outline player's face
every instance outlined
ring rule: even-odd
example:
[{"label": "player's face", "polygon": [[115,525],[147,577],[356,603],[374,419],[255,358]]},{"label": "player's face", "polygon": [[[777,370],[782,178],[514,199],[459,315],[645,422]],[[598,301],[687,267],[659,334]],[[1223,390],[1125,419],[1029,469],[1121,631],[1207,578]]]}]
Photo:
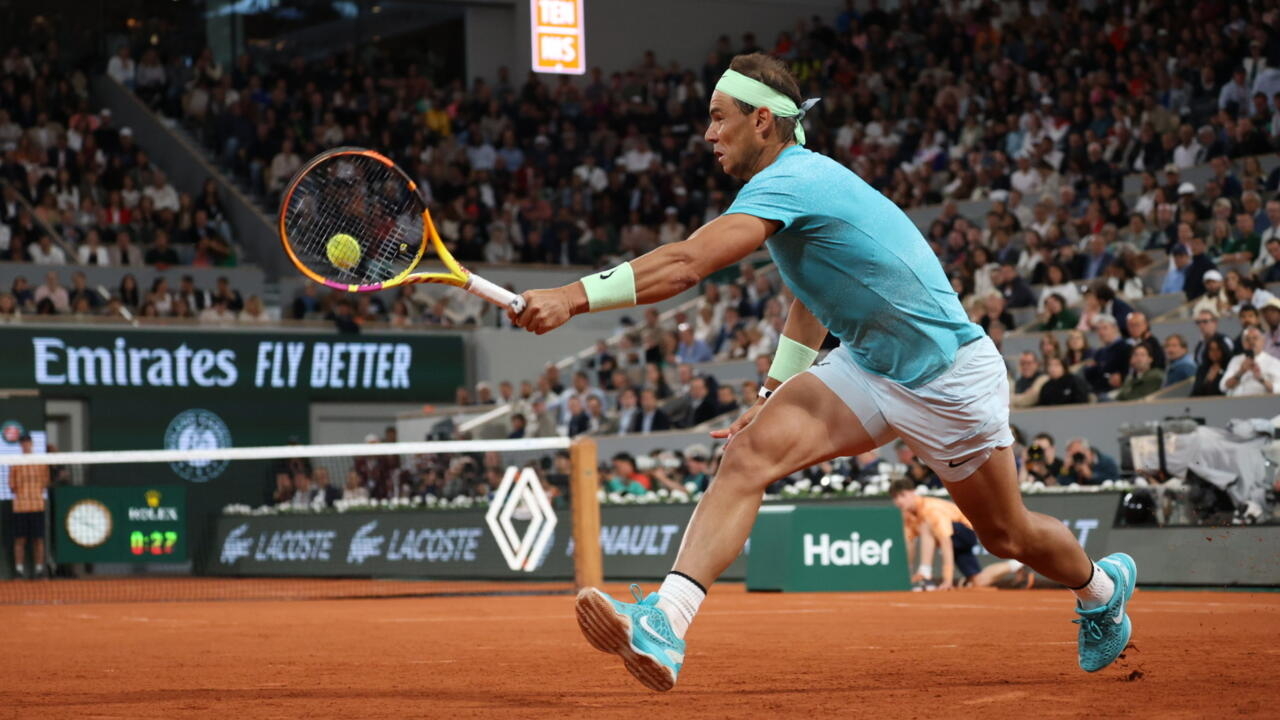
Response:
[{"label": "player's face", "polygon": [[704,138],[713,145],[713,150],[718,162],[728,175],[739,178],[746,176],[758,157],[761,149],[759,138],[755,132],[754,114],[744,114],[732,97],[716,90],[712,96],[709,108],[710,120]]}]

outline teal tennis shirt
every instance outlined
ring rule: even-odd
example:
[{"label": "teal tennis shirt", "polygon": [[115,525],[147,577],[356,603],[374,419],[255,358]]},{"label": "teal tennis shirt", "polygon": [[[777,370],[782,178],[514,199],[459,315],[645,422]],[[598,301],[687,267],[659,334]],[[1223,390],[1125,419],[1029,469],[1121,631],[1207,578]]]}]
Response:
[{"label": "teal tennis shirt", "polygon": [[779,222],[783,226],[766,241],[781,276],[795,295],[842,343],[860,367],[913,389],[928,383],[953,366],[958,348],[983,336],[983,329],[970,321],[932,249],[909,218],[894,203],[836,161],[798,146],[790,146],[769,166],[746,183],[726,213],[741,213]]}]

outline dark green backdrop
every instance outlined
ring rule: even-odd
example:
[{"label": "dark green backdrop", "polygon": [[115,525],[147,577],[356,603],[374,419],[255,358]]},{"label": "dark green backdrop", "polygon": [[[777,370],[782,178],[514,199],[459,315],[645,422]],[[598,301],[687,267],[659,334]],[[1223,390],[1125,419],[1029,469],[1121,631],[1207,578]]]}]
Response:
[{"label": "dark green backdrop", "polygon": [[[282,445],[294,438],[307,443],[310,402],[437,402],[451,399],[457,386],[465,383],[464,346],[460,335],[424,334],[339,335],[331,332],[286,333],[265,329],[255,331],[37,328],[27,326],[0,328],[0,388],[38,389],[43,398],[81,399],[87,402],[89,450],[159,449],[166,447],[166,431],[171,430],[168,447],[188,447],[197,442],[236,446]],[[200,473],[178,473],[167,464],[95,465],[86,475],[88,484],[132,485],[182,482],[190,484],[193,541],[205,530],[204,515],[236,501],[257,505],[265,501],[270,480],[266,463],[236,462],[215,477],[200,478]],[[174,422],[181,415],[201,422]]]}]

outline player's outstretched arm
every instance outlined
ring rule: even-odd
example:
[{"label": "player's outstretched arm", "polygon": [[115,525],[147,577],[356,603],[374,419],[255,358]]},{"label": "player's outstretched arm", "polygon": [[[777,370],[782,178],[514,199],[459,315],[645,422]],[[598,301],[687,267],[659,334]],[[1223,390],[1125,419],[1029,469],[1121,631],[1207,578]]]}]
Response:
[{"label": "player's outstretched arm", "polygon": [[[546,333],[564,324],[574,315],[600,310],[659,302],[691,288],[711,273],[741,260],[756,250],[780,226],[777,222],[739,213],[722,215],[696,231],[686,240],[660,247],[630,262],[558,288],[526,291],[523,295],[527,305],[520,315],[509,314],[514,324],[538,334]],[[596,298],[589,297],[587,282],[600,289]],[[618,282],[628,274],[632,277],[634,286],[623,285]]]}]

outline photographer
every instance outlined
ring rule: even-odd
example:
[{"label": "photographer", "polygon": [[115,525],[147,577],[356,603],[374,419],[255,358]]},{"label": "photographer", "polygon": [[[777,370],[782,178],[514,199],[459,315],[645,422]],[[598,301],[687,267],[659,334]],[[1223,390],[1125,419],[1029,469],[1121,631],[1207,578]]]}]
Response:
[{"label": "photographer", "polygon": [[1024,464],[1027,475],[1026,480],[1032,482],[1039,481],[1048,486],[1058,486],[1058,477],[1063,473],[1063,461],[1056,457],[1056,450],[1053,437],[1046,433],[1037,434],[1031,444],[1027,447]]},{"label": "photographer", "polygon": [[1232,396],[1271,394],[1280,389],[1280,360],[1264,352],[1265,340],[1262,331],[1255,327],[1249,327],[1244,330],[1241,340],[1243,352],[1232,358],[1225,371],[1220,386],[1225,395]]},{"label": "photographer", "polygon": [[1106,480],[1117,480],[1120,474],[1118,466],[1112,458],[1091,448],[1087,440],[1083,438],[1073,438],[1067,446],[1067,460],[1059,482],[1064,485],[1074,484],[1089,485],[1096,485]]}]

